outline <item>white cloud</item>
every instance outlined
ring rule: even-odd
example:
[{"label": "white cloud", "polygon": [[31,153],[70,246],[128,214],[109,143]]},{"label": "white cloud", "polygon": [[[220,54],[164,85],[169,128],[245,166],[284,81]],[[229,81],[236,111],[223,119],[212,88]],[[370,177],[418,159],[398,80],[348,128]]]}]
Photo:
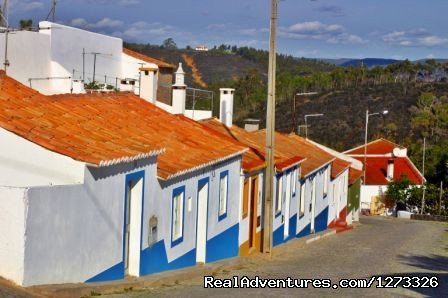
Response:
[{"label": "white cloud", "polygon": [[45,6],[43,2],[43,1],[24,0],[18,1],[20,0],[13,0],[9,2],[9,10],[12,11],[25,11],[23,12],[38,10],[44,7]]},{"label": "white cloud", "polygon": [[257,35],[259,31],[256,29],[242,29],[237,31],[240,35],[247,36],[253,36]]},{"label": "white cloud", "polygon": [[436,36],[425,36],[427,37],[419,38],[418,40],[421,45],[428,46],[436,46],[443,45],[448,43],[448,39]]},{"label": "white cloud", "polygon": [[230,29],[228,28],[233,28],[235,27],[233,23],[221,23],[217,24],[211,24],[207,26],[208,31],[209,30],[216,31],[225,31]]},{"label": "white cloud", "polygon": [[69,23],[70,25],[76,27],[89,30],[106,29],[114,29],[122,27],[124,25],[123,21],[110,19],[111,18],[104,18],[96,22],[89,23],[88,21],[82,18],[74,18],[76,19],[72,19]]},{"label": "white cloud", "polygon": [[137,5],[141,3],[143,1],[139,0],[86,0],[86,2],[94,4],[105,5],[111,5],[128,6]]},{"label": "white cloud", "polygon": [[429,47],[440,46],[448,44],[448,38],[438,36],[430,34],[426,29],[421,28],[416,30],[402,31],[394,31],[386,34],[382,36],[382,40],[389,44],[408,47],[413,46],[418,46]]},{"label": "white cloud", "polygon": [[345,30],[344,29],[341,25],[331,24],[333,25],[326,25],[321,23],[317,21],[315,21],[311,22],[297,23],[287,28],[287,30],[289,33],[305,35],[316,35],[336,33],[341,33]]},{"label": "white cloud", "polygon": [[333,17],[334,16],[340,17],[345,15],[344,12],[343,8],[340,6],[334,5],[324,4],[319,7],[313,10],[326,13],[330,13]]},{"label": "white cloud", "polygon": [[324,40],[329,43],[338,44],[340,43],[345,44],[357,44],[364,43],[368,42],[359,36],[352,34],[348,33],[345,28],[341,25],[337,24],[324,24],[320,22],[316,21],[309,22],[297,23],[288,27],[280,28],[279,32],[279,36],[289,39],[301,39],[320,40]]},{"label": "white cloud", "polygon": [[161,36],[172,36],[176,35],[175,29],[171,26],[158,23],[149,23],[142,21],[132,24],[121,33],[123,33],[123,37],[138,38],[152,35]]}]

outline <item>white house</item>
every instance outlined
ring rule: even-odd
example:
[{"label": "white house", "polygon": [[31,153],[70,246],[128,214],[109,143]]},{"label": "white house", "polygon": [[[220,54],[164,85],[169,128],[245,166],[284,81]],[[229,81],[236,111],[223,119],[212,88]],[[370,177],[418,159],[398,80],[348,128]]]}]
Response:
[{"label": "white house", "polygon": [[[329,217],[329,226],[334,226],[338,220],[350,224],[354,221],[359,221],[359,190],[355,190],[356,186],[354,185],[360,177],[362,168],[362,163],[358,160],[347,155],[336,151],[323,145],[308,139],[308,141],[312,143],[336,158],[332,163],[331,184],[331,193]],[[352,197],[348,196],[352,191]]]},{"label": "white house", "polygon": [[368,210],[377,209],[370,205],[378,200],[383,198],[387,190],[387,186],[390,181],[399,179],[404,176],[416,185],[422,185],[425,179],[421,173],[408,157],[406,148],[385,139],[381,138],[368,143],[366,147],[363,145],[349,150],[344,153],[364,164],[364,160],[366,161],[365,168],[365,175],[363,184],[361,187],[361,209]]},{"label": "white house", "polygon": [[238,255],[239,207],[241,156],[247,149],[209,132],[201,125],[182,116],[174,116],[128,93],[89,94],[44,96],[1,73],[0,78],[0,231],[2,237],[0,244],[0,275],[20,285],[97,281],[120,279],[127,275],[138,276],[231,257]]},{"label": "white house", "polygon": [[335,158],[307,140],[294,134],[290,134],[286,136],[289,142],[289,146],[281,146],[281,150],[297,152],[302,155],[305,159],[301,165],[301,169],[299,178],[298,203],[296,208],[298,216],[297,221],[296,236],[300,237],[327,229],[329,209],[329,199],[330,185],[331,163]]},{"label": "white house", "polygon": [[[8,35],[8,44],[7,59],[9,63],[6,74],[22,83],[46,95],[69,93],[85,93],[84,84],[94,83],[103,85],[103,92],[113,88],[122,91],[131,91],[148,101],[155,104],[171,113],[181,113],[192,119],[201,119],[210,118],[213,113],[209,110],[193,110],[185,109],[185,103],[187,88],[184,82],[184,73],[180,64],[176,73],[174,85],[173,78],[174,65],[142,54],[123,47],[122,39],[50,22],[44,21],[39,23],[39,31],[18,31],[13,34]],[[0,53],[5,53],[5,40],[0,33]],[[0,61],[4,63],[4,55],[0,55]]]}]

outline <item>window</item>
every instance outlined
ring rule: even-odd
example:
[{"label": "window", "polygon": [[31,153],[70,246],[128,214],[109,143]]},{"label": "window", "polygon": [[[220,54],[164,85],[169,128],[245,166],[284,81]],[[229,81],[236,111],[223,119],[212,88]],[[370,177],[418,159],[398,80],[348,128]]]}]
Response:
[{"label": "window", "polygon": [[249,202],[249,178],[245,178],[244,180],[243,193],[243,205],[242,218],[246,218],[248,216]]},{"label": "window", "polygon": [[172,246],[176,245],[183,241],[183,229],[184,209],[184,205],[185,187],[180,187],[173,190],[172,213]]},{"label": "window", "polygon": [[324,197],[327,196],[328,190],[328,179],[329,181],[328,172],[328,167],[327,167],[324,172],[323,176],[324,184],[324,192],[323,190],[324,194],[323,193]]},{"label": "window", "polygon": [[339,195],[338,192],[338,185],[339,184],[335,183],[333,185],[333,201],[332,199],[333,204],[335,204]]},{"label": "window", "polygon": [[305,193],[306,183],[304,182],[301,186],[300,203],[299,216],[302,216],[304,214],[305,208]]},{"label": "window", "polygon": [[291,183],[292,187],[292,196],[294,197],[296,195],[297,181],[297,169],[296,167],[293,171],[291,178],[292,179]]},{"label": "window", "polygon": [[220,174],[219,195],[219,210],[218,214],[219,216],[219,220],[220,220],[224,219],[227,215],[227,209],[228,189],[228,171],[225,171]]},{"label": "window", "polygon": [[348,187],[348,176],[344,176],[344,191],[347,191]]},{"label": "window", "polygon": [[278,215],[281,213],[282,205],[282,193],[283,195],[282,186],[282,176],[278,176],[276,185],[277,187],[276,191],[275,206],[276,215]]}]

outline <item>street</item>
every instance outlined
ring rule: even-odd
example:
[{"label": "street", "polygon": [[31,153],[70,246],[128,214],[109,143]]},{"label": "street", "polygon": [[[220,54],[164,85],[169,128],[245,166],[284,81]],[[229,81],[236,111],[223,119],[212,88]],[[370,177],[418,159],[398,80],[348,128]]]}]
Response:
[{"label": "street", "polygon": [[[372,276],[391,277],[436,276],[440,285],[436,289],[428,288],[405,289],[401,287],[395,288],[376,288],[376,281],[370,289],[316,289],[310,286],[306,288],[287,288],[275,289],[263,288],[253,289],[242,288],[234,289],[224,288],[204,289],[204,279],[198,274],[183,278],[173,277],[172,282],[153,288],[140,289],[136,287],[110,295],[103,295],[110,298],[133,297],[222,297],[234,296],[239,297],[253,296],[268,297],[289,297],[293,296],[318,297],[348,296],[389,297],[403,296],[408,297],[448,297],[448,223],[413,221],[381,217],[361,217],[361,224],[352,230],[322,238],[306,245],[304,240],[295,240],[275,249],[272,259],[263,255],[248,257],[245,262],[237,262],[238,266],[217,266],[212,277],[222,279],[237,276],[242,277],[279,278],[312,279],[321,278],[330,279],[333,284],[343,279],[366,279]],[[30,297],[19,288],[9,286],[0,281],[0,297]]]},{"label": "street", "polygon": [[266,297],[274,296],[279,297],[301,296],[313,297],[351,296],[388,297],[396,296],[419,297],[448,297],[448,225],[442,223],[401,220],[393,218],[375,217],[362,217],[360,226],[353,230],[328,237],[306,245],[287,244],[279,255],[275,256],[273,261],[264,261],[256,260],[252,263],[232,272],[217,272],[214,278],[228,278],[234,276],[244,276],[266,278],[329,278],[334,283],[343,278],[368,278],[374,275],[383,276],[437,276],[440,284],[437,289],[426,288],[414,289],[399,288],[395,289],[378,288],[362,289],[262,289],[203,289],[203,279],[197,279],[190,282],[183,282],[175,286],[168,286],[153,290],[110,296],[115,297],[205,297],[211,296],[220,297],[236,296],[241,297],[251,296]]}]

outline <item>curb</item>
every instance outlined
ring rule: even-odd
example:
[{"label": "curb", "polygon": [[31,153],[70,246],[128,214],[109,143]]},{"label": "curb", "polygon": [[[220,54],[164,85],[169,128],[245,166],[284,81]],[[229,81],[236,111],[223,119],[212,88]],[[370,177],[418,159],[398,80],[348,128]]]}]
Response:
[{"label": "curb", "polygon": [[60,298],[71,297],[90,297],[94,295],[123,294],[129,291],[140,289],[148,289],[171,285],[176,285],[188,281],[192,281],[201,277],[208,275],[212,276],[224,272],[228,272],[246,265],[264,262],[268,259],[274,259],[282,255],[290,253],[300,247],[336,234],[336,230],[328,230],[302,238],[296,238],[292,241],[287,242],[273,250],[273,255],[269,257],[263,254],[254,254],[248,257],[237,256],[231,259],[170,271],[167,271],[148,276],[140,277],[134,277],[123,280],[109,282],[87,283],[32,286],[24,289],[37,297],[56,297]]}]

